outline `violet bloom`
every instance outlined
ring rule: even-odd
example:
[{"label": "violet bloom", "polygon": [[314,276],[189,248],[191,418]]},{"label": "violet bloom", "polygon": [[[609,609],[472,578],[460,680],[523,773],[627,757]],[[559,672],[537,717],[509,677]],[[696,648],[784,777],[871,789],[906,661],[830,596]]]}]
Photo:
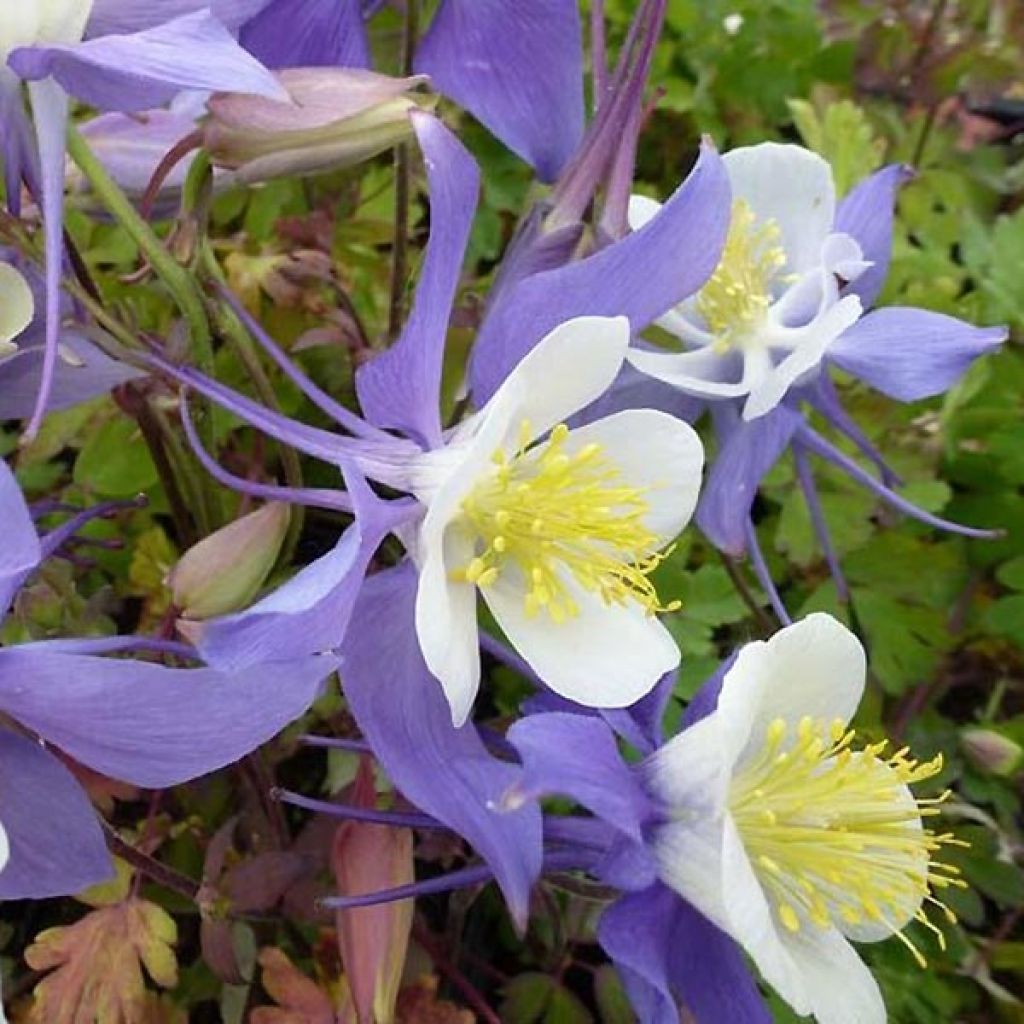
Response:
[{"label": "violet bloom", "polygon": [[[271,737],[307,709],[338,662],[331,656],[253,666],[237,675],[207,668],[172,669],[150,662],[99,656],[132,650],[168,650],[182,657],[195,657],[187,647],[139,638],[113,638],[44,641],[0,648],[0,707],[10,724],[0,731],[0,837],[8,852],[0,872],[0,899],[41,898],[75,892],[112,876],[112,866],[97,816],[69,769],[47,749],[50,745],[102,774],[146,787],[166,788],[232,763]],[[86,512],[49,534],[40,536],[7,463],[0,463],[0,521],[4,522],[5,540],[0,556],[0,617],[4,617],[25,579],[95,512]]]},{"label": "violet bloom", "polygon": [[[998,347],[1008,335],[1004,327],[979,328],[949,316],[920,309],[893,307],[870,310],[882,287],[890,261],[895,193],[911,172],[898,164],[884,168],[858,185],[837,205],[828,164],[799,147],[768,144],[734,151],[723,158],[735,190],[733,221],[721,261],[701,290],[665,314],[658,323],[680,339],[684,350],[674,353],[651,347],[633,349],[630,358],[635,367],[707,403],[721,444],[696,513],[700,527],[718,548],[732,555],[750,554],[756,571],[782,621],[789,617],[767,573],[749,515],[760,481],[783,453],[791,450],[819,538],[843,600],[848,594],[821,512],[809,460],[811,454],[835,464],[896,509],[937,528],[976,537],[991,534],[950,523],[913,505],[892,489],[899,480],[843,408],[828,372],[834,365],[898,401],[914,401],[938,395],[950,388],[976,359]],[[805,402],[857,446],[879,468],[879,480],[814,430],[800,410]],[[654,208],[647,199],[634,202],[634,221],[639,227]]]},{"label": "violet bloom", "polygon": [[[431,203],[431,232],[411,315],[397,344],[360,369],[356,384],[365,419],[341,406],[305,377],[236,302],[235,308],[257,340],[284,373],[338,425],[333,433],[292,421],[192,370],[153,356],[153,364],[286,444],[338,468],[348,489],[296,489],[255,483],[231,476],[197,447],[209,470],[224,483],[256,497],[303,503],[354,513],[354,521],[332,550],[245,611],[197,625],[194,640],[207,662],[236,670],[270,656],[291,657],[341,646],[346,661],[345,690],[357,721],[396,786],[431,814],[469,840],[494,869],[518,918],[525,916],[529,884],[539,853],[535,827],[498,829],[489,808],[509,778],[508,767],[495,763],[472,726],[452,723],[464,719],[475,690],[479,656],[466,640],[475,633],[475,588],[465,579],[460,588],[458,641],[470,671],[448,699],[425,661],[415,625],[421,575],[411,561],[363,582],[369,562],[384,537],[393,532],[422,553],[417,534],[426,524],[424,505],[414,497],[383,501],[365,484],[364,476],[415,495],[433,467],[458,476],[472,434],[445,431],[440,419],[439,396],[445,341],[478,191],[478,171],[468,153],[437,119],[418,112],[412,119],[426,163]],[[716,262],[727,220],[727,187],[716,153],[707,149],[691,176],[652,224],[626,241],[570,268],[568,279],[554,273],[548,292],[535,292],[523,321],[508,324],[510,351],[532,352],[545,360],[561,349],[543,390],[544,407],[530,413],[542,432],[606,387],[625,354],[629,333],[624,323],[602,324],[600,381],[587,366],[587,323],[559,327],[589,311],[643,323],[699,286]],[[493,405],[476,415],[471,428],[500,428],[492,446],[482,446],[484,469],[497,445],[520,429],[507,414],[529,409],[520,385],[531,363],[515,378],[496,380]],[[679,507],[651,529],[660,539],[679,526],[696,482],[697,451],[689,431],[681,424],[672,428],[687,456],[679,466],[692,482]],[[675,241],[681,232],[695,239],[689,266],[652,274],[665,263],[638,261],[638,254]],[[642,669],[629,685],[635,694],[654,683],[644,662],[668,663],[661,640],[651,649],[634,652]],[[653,481],[632,456],[628,467],[642,487]],[[635,629],[661,630],[638,617]],[[198,440],[186,414],[185,425],[195,446]],[[578,657],[594,659],[582,645]]]},{"label": "violet bloom", "polygon": [[570,795],[598,820],[571,818],[545,823],[549,845],[577,850],[581,866],[592,849],[589,871],[627,893],[604,913],[597,938],[618,965],[641,1021],[675,1024],[681,999],[699,1022],[767,1022],[771,1018],[749,979],[738,948],[750,956],[766,981],[800,1014],[812,1014],[822,1024],[884,1024],[886,1013],[877,984],[850,944],[899,936],[920,963],[925,957],[902,931],[912,921],[922,922],[944,941],[922,909],[927,902],[951,921],[956,920],[936,896],[949,886],[962,886],[955,869],[941,862],[940,850],[956,841],[923,826],[945,797],[917,799],[908,787],[936,776],[943,760],[917,763],[904,750],[885,755],[886,742],[860,746],[849,724],[865,689],[865,655],[856,637],[828,615],[816,614],[738,652],[693,701],[682,731],[633,767],[625,765],[608,725],[595,717],[559,713],[531,716],[515,724],[507,737],[522,755],[525,778],[504,800],[511,808],[542,794]]},{"label": "violet bloom", "polygon": [[[13,213],[18,212],[23,177],[39,199],[43,212],[46,248],[46,341],[39,393],[25,434],[33,437],[46,410],[58,356],[59,311],[63,221],[62,208],[65,165],[65,141],[70,95],[102,110],[135,111],[160,106],[185,89],[232,89],[278,97],[281,91],[273,76],[235,42],[225,27],[206,9],[128,35],[104,35],[82,41],[89,28],[92,0],[39,0],[31,4],[5,4],[0,12],[0,124],[8,200]],[[35,132],[35,146],[21,97],[21,82],[27,83]],[[148,0],[121,0],[120,7],[152,6]]]},{"label": "violet bloom", "polygon": [[[517,649],[551,687],[584,703],[621,707],[638,699],[679,657],[651,613],[660,605],[647,579],[663,548],[686,522],[698,485],[701,455],[690,427],[660,412],[622,413],[575,432],[559,425],[603,394],[623,363],[630,332],[626,320],[581,317],[589,305],[625,314],[687,289],[714,260],[714,250],[700,246],[688,274],[644,280],[629,264],[633,247],[683,229],[716,225],[706,206],[720,200],[722,179],[715,155],[708,151],[685,186],[646,232],[638,233],[624,252],[613,248],[575,266],[573,288],[553,290],[545,313],[515,326],[529,352],[477,414],[448,432],[441,426],[438,399],[444,343],[478,185],[477,169],[461,145],[433,117],[412,115],[427,162],[432,198],[432,230],[416,300],[404,334],[392,348],[360,369],[356,382],[366,421],[337,406],[298,371],[253,323],[254,333],[283,369],[353,437],[305,427],[274,415],[189,369],[163,366],[184,382],[309,455],[357,473],[413,495],[418,500],[384,504],[362,486],[349,495],[256,488],[261,495],[357,511],[357,522],[335,550],[247,612],[204,624],[196,642],[211,663],[240,665],[283,644],[290,651],[315,642],[329,648],[341,642],[352,601],[372,552],[388,532],[399,532],[422,570],[421,608],[416,620],[425,658],[447,693],[456,724],[466,720],[480,678],[474,608],[478,587]],[[553,516],[525,529],[520,511],[494,488],[503,473],[547,501]],[[563,501],[587,514],[573,537],[555,513]],[[604,496],[589,512],[581,504],[589,486]],[[625,425],[643,419],[643,429],[630,432]],[[492,461],[500,450],[505,470]],[[619,272],[635,286],[622,288]]]}]

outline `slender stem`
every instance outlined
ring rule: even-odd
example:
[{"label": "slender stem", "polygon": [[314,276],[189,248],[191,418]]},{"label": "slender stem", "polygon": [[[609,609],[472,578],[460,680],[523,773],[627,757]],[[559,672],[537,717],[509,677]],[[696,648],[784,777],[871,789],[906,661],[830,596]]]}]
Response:
[{"label": "slender stem", "polygon": [[199,887],[193,879],[167,866],[124,841],[108,823],[102,822],[108,846],[112,853],[130,865],[153,882],[194,902],[197,896]]},{"label": "slender stem", "polygon": [[[411,187],[411,166],[412,152],[409,143],[402,143],[397,147],[395,157],[395,222],[391,272],[388,335],[388,342],[394,342],[399,336],[404,318],[404,296],[408,254],[409,214]],[[412,75],[418,29],[418,0],[406,0],[402,48],[402,75]]]},{"label": "slender stem", "polygon": [[178,479],[164,443],[163,433],[148,401],[135,387],[128,383],[123,390],[124,404],[135,419],[152,458],[169,503],[178,543],[183,547],[191,546],[197,539],[189,507],[179,485]]},{"label": "slender stem", "polygon": [[175,468],[176,474],[188,491],[192,513],[200,536],[206,536],[216,528],[221,518],[221,508],[210,488],[206,486],[206,476],[199,472],[196,460],[182,443],[178,434],[172,427],[165,414],[157,405],[150,405],[150,411],[161,432],[163,444]]},{"label": "slender stem", "polygon": [[445,954],[438,939],[418,918],[413,924],[412,933],[416,941],[432,961],[439,974],[443,975],[461,994],[468,1004],[485,1024],[500,1024],[500,1018],[488,1004],[483,996],[455,964]]},{"label": "slender stem", "polygon": [[756,619],[763,634],[767,636],[775,632],[775,624],[757,600],[735,562],[729,555],[719,550],[718,553],[726,572],[738,594]]},{"label": "slender stem", "polygon": [[212,337],[202,297],[191,276],[173,257],[149,225],[140,215],[75,128],[70,126],[68,134],[68,153],[90,184],[97,196],[135,243],[154,271],[170,292],[186,321],[196,360],[206,372],[212,371],[213,357]]}]

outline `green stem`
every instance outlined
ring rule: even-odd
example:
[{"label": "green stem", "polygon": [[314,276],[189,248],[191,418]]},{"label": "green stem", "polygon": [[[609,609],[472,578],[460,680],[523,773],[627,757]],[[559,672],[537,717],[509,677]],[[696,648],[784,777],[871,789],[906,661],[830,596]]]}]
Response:
[{"label": "green stem", "polygon": [[90,184],[97,197],[132,239],[153,270],[171,294],[186,321],[197,364],[206,373],[212,372],[214,357],[211,333],[202,297],[188,271],[176,261],[150,226],[139,214],[73,125],[68,133],[68,153]]}]

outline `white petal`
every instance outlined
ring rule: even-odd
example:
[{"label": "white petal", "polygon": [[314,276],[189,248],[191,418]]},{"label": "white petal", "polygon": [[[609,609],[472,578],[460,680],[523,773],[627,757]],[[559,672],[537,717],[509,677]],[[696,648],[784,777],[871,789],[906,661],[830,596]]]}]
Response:
[{"label": "white petal", "polygon": [[655,217],[662,208],[662,203],[648,197],[634,194],[630,196],[627,215],[630,230],[636,231],[643,227]]},{"label": "white petal", "polygon": [[30,324],[34,313],[34,301],[31,289],[22,275],[13,267],[6,263],[0,262],[0,352],[5,343],[14,341]]},{"label": "white petal", "polygon": [[1,872],[8,862],[10,857],[10,849],[9,840],[6,831],[0,822],[0,870]]},{"label": "white petal", "polygon": [[723,157],[732,187],[734,200],[743,199],[748,203],[759,220],[773,219],[782,232],[782,242],[787,258],[786,272],[802,273],[820,264],[822,244],[832,230],[835,217],[835,193],[831,169],[828,163],[817,154],[796,145],[765,143],[754,146],[738,148],[727,153]]},{"label": "white petal", "polygon": [[762,749],[768,727],[774,719],[781,718],[793,726],[804,716],[829,723],[837,719],[846,724],[853,715],[863,694],[866,668],[864,649],[855,635],[833,617],[823,613],[816,613],[779,631],[767,641],[748,644],[742,648],[733,667],[725,676],[716,714],[722,717],[723,744],[737,751],[740,763]]},{"label": "white petal", "polygon": [[455,526],[446,530],[442,542],[424,549],[425,560],[420,570],[415,609],[415,625],[422,655],[429,670],[441,684],[452,711],[453,724],[460,727],[467,719],[479,687],[480,668],[476,614],[476,587],[472,584],[450,580],[450,569],[468,564],[473,554],[473,541]]},{"label": "white petal", "polygon": [[652,843],[660,879],[722,930],[729,932],[729,923],[724,904],[722,846],[722,838],[725,821],[722,817],[695,813],[693,817],[684,819],[659,827],[653,835]]},{"label": "white petal", "polygon": [[628,486],[648,489],[646,497],[650,507],[644,523],[666,543],[676,538],[691,518],[699,493],[704,457],[702,442],[691,426],[678,418],[657,410],[639,409],[620,412],[572,431],[564,448],[569,455],[592,443],[601,445],[609,462],[620,470]]},{"label": "white petal", "polygon": [[0,5],[0,56],[4,65],[9,52],[17,47],[30,45],[38,40],[41,13],[34,2],[7,2]]},{"label": "white petal", "polygon": [[522,359],[481,412],[486,416],[491,405],[503,402],[503,391],[513,390],[522,396],[521,407],[522,418],[530,421],[531,440],[544,434],[557,424],[563,422],[601,396],[613,382],[624,361],[630,338],[629,319],[587,316],[573,319],[558,326],[543,339]]},{"label": "white petal", "polygon": [[813,1013],[818,1024],[886,1024],[887,1018],[885,1007],[877,982],[848,941],[834,929],[819,929],[809,928],[785,936],[785,944],[799,971],[808,1002],[807,1012]]},{"label": "white petal", "polygon": [[750,385],[746,379],[735,380],[738,361],[734,354],[720,355],[709,347],[681,353],[656,352],[634,348],[628,351],[627,360],[639,371],[675,387],[685,393],[700,397],[717,398],[738,397],[749,393]]},{"label": "white petal", "polygon": [[38,42],[65,44],[78,42],[82,39],[94,0],[34,0],[41,7]]},{"label": "white petal", "polygon": [[765,980],[800,1014],[810,1013],[811,1008],[800,968],[790,953],[785,933],[778,925],[747,855],[732,817],[727,816],[722,833],[722,874],[723,900],[727,923],[725,929],[752,958]]},{"label": "white petal", "polygon": [[743,419],[749,421],[768,413],[779,404],[793,385],[819,367],[826,352],[833,342],[859,319],[863,308],[859,297],[851,295],[842,299],[805,327],[789,332],[797,342],[793,350],[752,389],[743,409]]},{"label": "white petal", "polygon": [[654,321],[657,325],[683,342],[685,349],[701,348],[713,345],[717,339],[707,329],[703,320],[696,311],[695,296],[690,296]]},{"label": "white petal", "polygon": [[523,582],[510,567],[495,583],[481,590],[485,600],[511,643],[548,687],[560,695],[588,707],[617,708],[629,706],[648,693],[662,675],[679,665],[679,649],[664,626],[634,601],[626,605],[606,605],[599,596],[586,591],[573,580],[563,580],[567,590],[579,607],[579,613],[556,625],[544,611],[531,618],[525,612]]},{"label": "white petal", "polygon": [[847,282],[854,281],[874,264],[870,261],[865,260],[861,245],[851,236],[840,231],[827,236],[822,249],[822,265],[829,272],[840,277]]},{"label": "white petal", "polygon": [[723,760],[719,715],[712,713],[678,733],[647,758],[641,768],[645,784],[654,795],[667,806],[681,812],[691,812],[706,818],[721,818],[726,802],[732,767]]}]

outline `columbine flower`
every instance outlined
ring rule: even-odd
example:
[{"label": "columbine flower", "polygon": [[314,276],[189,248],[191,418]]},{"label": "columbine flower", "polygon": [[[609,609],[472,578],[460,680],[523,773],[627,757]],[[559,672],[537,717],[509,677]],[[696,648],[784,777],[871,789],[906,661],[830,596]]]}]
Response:
[{"label": "columbine flower", "polygon": [[589,706],[623,707],[642,697],[680,659],[677,646],[655,615],[665,609],[650,578],[666,547],[687,524],[696,502],[703,458],[701,445],[689,424],[653,410],[626,411],[571,431],[565,421],[599,397],[615,380],[631,337],[628,320],[583,317],[554,329],[517,367],[485,407],[455,430],[444,446],[421,457],[411,469],[414,490],[427,509],[412,551],[421,568],[415,623],[426,663],[445,688],[457,724],[468,716],[480,679],[475,593],[478,589],[507,637],[546,684],[559,693]]},{"label": "columbine flower", "polygon": [[[719,265],[700,291],[658,320],[658,324],[677,337],[688,351],[673,353],[635,349],[629,359],[639,369],[690,394],[713,399],[745,397],[744,419],[756,419],[776,406],[791,386],[814,374],[832,343],[862,315],[860,297],[841,293],[844,285],[857,279],[869,266],[856,239],[835,228],[836,197],[830,165],[819,156],[798,146],[766,143],[731,151],[723,156],[733,193],[732,221]],[[630,203],[629,220],[634,230],[646,224],[661,207],[656,201],[635,195]]]},{"label": "columbine flower", "polygon": [[[171,669],[156,663],[98,656],[134,650],[168,651],[178,657],[195,658],[189,647],[142,638],[110,637],[80,640],[51,640],[0,648],[0,712],[18,728],[0,727],[0,899],[41,898],[77,892],[110,876],[113,868],[96,814],[68,768],[47,749],[50,745],[104,775],[147,787],[166,788],[229,764],[264,742],[305,711],[337,664],[335,657],[315,658],[253,666],[244,673],[230,674],[207,668]],[[0,554],[0,621],[4,618],[21,585],[40,563],[98,511],[89,510],[48,534],[40,537],[12,473],[0,459],[0,518],[6,535]]]},{"label": "columbine flower", "polygon": [[[478,183],[477,169],[461,145],[431,116],[417,111],[411,115],[430,175],[433,226],[415,306],[399,342],[360,369],[355,382],[366,420],[341,407],[305,378],[244,311],[239,311],[255,337],[299,387],[353,437],[304,426],[275,415],[196,372],[155,358],[153,363],[294,447],[343,469],[353,493],[293,491],[231,479],[207,459],[219,477],[251,495],[357,511],[357,523],[332,552],[245,613],[205,623],[194,642],[213,663],[240,667],[257,651],[322,649],[340,644],[366,566],[383,537],[394,531],[407,540],[421,571],[418,630],[425,658],[446,691],[456,724],[466,720],[480,677],[474,597],[477,585],[514,645],[547,685],[588,705],[621,707],[641,697],[679,657],[673,642],[651,614],[662,608],[648,577],[693,510],[703,456],[692,428],[658,411],[630,411],[570,432],[564,423],[606,391],[623,364],[631,329],[625,318],[566,318],[538,331],[548,313],[522,326],[530,351],[477,414],[447,433],[441,426],[438,404],[442,352]],[[712,153],[673,202],[672,223],[682,223],[705,196],[718,197],[721,176]],[[613,303],[628,311],[671,288],[671,283],[647,280]],[[354,473],[413,495],[419,501],[381,502],[365,487],[353,487]],[[610,272],[626,255],[615,252],[615,264],[583,262],[582,295],[596,294],[602,266]],[[542,502],[526,521],[526,504]]]},{"label": "columbine flower", "polygon": [[[997,348],[1008,336],[1003,327],[978,327],[946,315],[908,307],[885,307],[858,314],[876,302],[890,263],[895,197],[911,171],[902,165],[886,166],[860,183],[836,205],[828,166],[800,147],[770,144],[728,153],[721,161],[728,169],[735,200],[732,225],[719,266],[699,291],[659,321],[689,349],[680,353],[634,348],[629,357],[635,367],[709,404],[719,445],[695,518],[715,547],[735,556],[747,554],[781,622],[790,621],[759,548],[750,513],[761,480],[784,453],[791,451],[815,530],[842,600],[847,590],[820,506],[809,455],[831,462],[892,507],[935,528],[978,538],[992,534],[951,523],[914,505],[892,488],[901,481],[844,409],[826,368],[834,365],[898,401],[915,401],[941,394],[952,386],[978,357]],[[878,468],[880,480],[810,426],[800,408],[806,402]],[[652,207],[650,200],[634,200],[637,224]]]},{"label": "columbine flower", "polygon": [[[184,424],[201,459],[220,481],[254,497],[315,505],[355,515],[336,547],[244,612],[201,623],[193,638],[206,661],[236,671],[271,655],[282,657],[341,647],[346,666],[344,686],[353,714],[397,788],[469,840],[498,876],[518,919],[524,922],[540,852],[539,813],[527,809],[496,824],[489,809],[519,773],[514,766],[490,756],[472,725],[453,726],[453,711],[461,722],[476,686],[478,650],[468,651],[476,598],[467,570],[498,593],[509,597],[511,630],[527,617],[525,579],[508,539],[537,541],[531,531],[507,537],[502,563],[476,564],[499,534],[473,533],[464,498],[487,526],[505,520],[493,490],[500,468],[492,459],[500,447],[507,471],[536,489],[545,460],[545,497],[550,500],[558,472],[569,468],[574,489],[607,488],[620,472],[626,506],[596,505],[599,529],[615,526],[608,545],[595,532],[584,548],[562,533],[551,537],[578,564],[580,551],[621,562],[620,584],[636,578],[639,598],[652,596],[633,560],[653,558],[683,523],[694,500],[701,451],[690,429],[651,413],[605,420],[590,436],[556,427],[605,388],[623,361],[629,332],[623,321],[597,319],[561,328],[543,339],[591,303],[647,323],[649,308],[666,308],[714,265],[722,195],[726,188],[717,157],[710,150],[661,218],[608,260],[601,253],[533,291],[528,323],[509,324],[509,353],[523,342],[513,366],[540,343],[539,361],[526,362],[504,389],[505,374],[492,374],[502,395],[463,426],[447,433],[441,422],[439,395],[444,346],[479,187],[478,169],[461,144],[432,116],[417,111],[410,116],[428,171],[431,230],[416,298],[404,331],[394,346],[360,368],[355,379],[364,418],[345,408],[307,379],[236,301],[232,307],[276,365],[337,425],[333,432],[295,422],[196,372],[153,355],[152,362],[175,379],[230,409],[245,421],[344,473],[346,488],[287,488],[233,477],[202,450],[185,410]],[[587,646],[575,640],[593,617],[614,618],[618,634],[656,641],[655,647],[613,652],[631,671],[615,694],[603,665],[596,667],[591,699],[620,701],[656,680],[644,678],[660,659],[673,665],[678,658],[640,601],[605,607],[591,592],[580,601],[577,577],[554,555],[535,567],[557,572],[557,582],[584,613],[556,625],[538,601],[537,619],[525,623],[523,654],[548,665],[550,645],[576,644],[573,657],[594,663],[588,644],[609,646],[593,628],[585,629]],[[411,560],[363,580],[372,556],[387,534],[395,532],[432,563],[422,602],[446,608],[455,596],[462,649],[455,709],[425,663],[415,624],[421,577]],[[685,228],[697,239],[692,265],[664,280],[636,263],[636,245],[672,238]],[[366,485],[363,476],[422,497],[383,502]],[[555,680],[579,681],[580,671],[562,655]],[[676,490],[680,504],[662,516],[663,486]],[[616,425],[646,427],[625,442],[615,434]],[[598,455],[613,477],[596,480],[591,476]],[[463,551],[445,552],[438,535],[463,542]],[[654,463],[661,452],[678,456],[674,468]],[[538,551],[528,554],[530,587]],[[604,449],[579,458],[592,441]],[[427,643],[440,646],[436,628]]]},{"label": "columbine flower", "polygon": [[[886,742],[860,743],[848,724],[864,693],[865,657],[857,638],[830,616],[816,613],[765,641],[747,644],[690,707],[688,726],[634,769],[623,764],[607,727],[595,718],[561,714],[539,715],[516,724],[508,734],[527,767],[524,789],[505,798],[514,807],[526,796],[560,792],[574,797],[619,834],[593,870],[619,888],[634,890],[607,913],[598,932],[603,945],[629,969],[628,983],[635,998],[683,996],[689,1001],[739,998],[724,985],[704,987],[661,941],[692,946],[697,932],[721,963],[700,961],[709,979],[736,975],[738,961],[723,936],[730,936],[750,956],[768,982],[801,1014],[814,1014],[821,1024],[884,1024],[886,1016],[878,986],[849,943],[899,937],[923,966],[924,956],[902,929],[915,920],[943,937],[924,912],[926,903],[956,921],[935,893],[964,884],[940,857],[941,849],[958,841],[925,826],[948,794],[932,799],[915,797],[909,787],[939,774],[943,758],[918,763],[903,749],[888,753]],[[666,887],[703,915],[703,923],[666,907]],[[692,1007],[700,1020],[749,1019],[711,1008]],[[565,844],[570,830],[564,823],[557,834]],[[647,937],[638,938],[642,921],[649,921]]]}]

